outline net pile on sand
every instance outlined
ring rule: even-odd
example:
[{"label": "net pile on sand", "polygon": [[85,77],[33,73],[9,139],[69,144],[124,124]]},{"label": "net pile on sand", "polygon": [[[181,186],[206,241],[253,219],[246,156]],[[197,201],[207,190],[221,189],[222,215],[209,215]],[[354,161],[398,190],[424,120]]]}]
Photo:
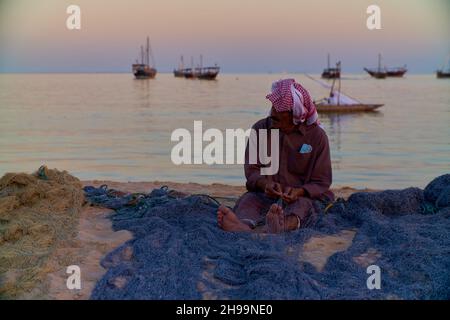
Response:
[{"label": "net pile on sand", "polygon": [[[175,197],[165,189],[155,190],[150,194],[138,196],[120,194],[104,188],[85,187],[85,192],[90,201],[117,210],[112,219],[115,230],[129,229],[135,237],[103,258],[102,265],[109,270],[97,284],[92,294],[91,299],[358,299],[450,299],[450,173],[432,181],[425,190],[414,188],[368,193],[363,192],[354,194],[346,201],[337,202],[326,214],[322,211],[317,220],[309,227],[282,235],[263,235],[224,232],[217,227],[216,220],[217,204],[203,196]],[[367,267],[374,264],[381,268],[381,289],[369,290],[367,286]],[[337,250],[319,267],[312,261],[322,259],[324,239],[337,239]]]},{"label": "net pile on sand", "polygon": [[21,298],[24,294],[28,294],[39,285],[42,285],[43,277],[49,270],[45,270],[45,263],[52,252],[62,241],[75,237],[75,230],[80,210],[84,201],[84,195],[81,182],[66,172],[41,167],[35,174],[15,173],[7,173],[0,180],[0,298]]}]

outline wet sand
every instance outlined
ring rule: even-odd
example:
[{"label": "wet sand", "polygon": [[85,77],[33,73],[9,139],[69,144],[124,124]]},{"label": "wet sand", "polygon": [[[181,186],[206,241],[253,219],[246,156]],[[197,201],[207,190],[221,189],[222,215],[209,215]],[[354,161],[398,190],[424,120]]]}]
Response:
[{"label": "wet sand", "polygon": [[[100,264],[101,259],[109,252],[132,238],[132,234],[124,230],[113,232],[112,224],[108,217],[113,212],[110,210],[85,204],[81,213],[77,233],[77,237],[60,248],[56,252],[50,259],[47,266],[49,270],[44,297],[48,299],[55,299],[82,300],[89,299],[97,281],[103,276],[106,271]],[[245,192],[245,187],[220,184],[207,185],[194,183],[152,182],[119,182],[94,180],[92,181],[83,181],[84,186],[90,185],[98,187],[105,184],[110,188],[131,193],[147,193],[154,189],[166,186],[183,194],[207,194],[228,205],[232,205],[237,198]],[[349,230],[337,235],[311,239],[303,246],[302,255],[298,258],[308,261],[320,271],[326,263],[327,259],[334,253],[344,250],[350,246],[356,230]],[[65,271],[68,265],[78,265],[81,270],[81,290],[67,290],[66,282],[69,275]],[[337,197],[347,198],[356,191],[374,191],[372,190],[358,190],[347,187],[332,189]],[[359,262],[364,265],[366,259],[362,257]]]}]

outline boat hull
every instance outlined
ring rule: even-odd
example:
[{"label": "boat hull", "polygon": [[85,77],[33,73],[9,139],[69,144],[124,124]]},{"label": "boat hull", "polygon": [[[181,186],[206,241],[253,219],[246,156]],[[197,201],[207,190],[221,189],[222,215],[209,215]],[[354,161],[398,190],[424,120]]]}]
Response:
[{"label": "boat hull", "polygon": [[403,77],[406,72],[406,70],[404,71],[388,71],[386,74],[387,77]]},{"label": "boat hull", "polygon": [[133,73],[136,79],[152,79],[156,77],[157,71],[155,68],[152,68],[147,65],[143,64],[134,64],[132,67]]},{"label": "boat hull", "polygon": [[387,77],[403,77],[406,72],[408,71],[405,64],[405,66],[403,67],[397,67],[385,68],[386,73]]},{"label": "boat hull", "polygon": [[177,77],[183,77],[189,79],[211,80],[215,80],[220,71],[220,67],[207,67],[205,68],[200,68],[190,69],[192,68],[174,70],[174,76]]},{"label": "boat hull", "polygon": [[385,79],[387,77],[387,73],[386,72],[376,71],[365,68],[364,69],[368,74],[377,79]]},{"label": "boat hull", "polygon": [[173,72],[175,77],[184,77],[184,75],[183,71],[178,70],[174,70]]},{"label": "boat hull", "polygon": [[444,78],[450,78],[450,72],[446,72],[439,71],[438,70],[436,74],[437,78],[441,79]]},{"label": "boat hull", "polygon": [[219,72],[210,72],[212,73],[199,74],[197,77],[198,79],[203,80],[215,80]]},{"label": "boat hull", "polygon": [[340,78],[341,74],[340,75],[340,70],[334,69],[325,69],[322,74],[321,77],[325,79],[331,79]]},{"label": "boat hull", "polygon": [[361,112],[365,112],[374,111],[379,108],[383,106],[385,104],[364,104],[342,105],[334,105],[324,104],[318,103],[320,104],[316,104],[317,111],[321,113],[342,113]]},{"label": "boat hull", "polygon": [[135,73],[134,75],[137,80],[150,79],[154,79],[156,77],[156,73],[139,74]]}]

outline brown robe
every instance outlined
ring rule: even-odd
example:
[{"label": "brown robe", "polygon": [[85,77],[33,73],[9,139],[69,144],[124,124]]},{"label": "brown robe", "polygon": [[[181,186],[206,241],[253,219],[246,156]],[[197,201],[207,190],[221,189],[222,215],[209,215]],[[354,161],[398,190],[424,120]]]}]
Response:
[{"label": "brown robe", "polygon": [[[257,189],[256,184],[259,178],[279,183],[283,186],[302,187],[307,194],[285,208],[285,214],[294,214],[298,216],[303,225],[313,212],[312,199],[323,199],[334,200],[334,195],[329,189],[332,182],[332,174],[329,145],[327,136],[324,130],[316,124],[308,126],[300,124],[292,132],[288,133],[279,132],[279,169],[277,174],[270,176],[264,176],[260,174],[261,163],[249,164],[249,148],[247,144],[246,153],[246,163],[244,168],[247,181],[246,185],[248,192],[239,199],[235,207],[236,214],[243,219],[257,220],[266,213],[272,203],[278,199],[269,199],[262,191]],[[253,127],[257,132],[261,129],[271,129],[271,123],[270,116],[257,122]],[[299,153],[303,145],[308,145],[312,147],[311,153]],[[268,150],[270,150],[270,134],[268,134]]]}]

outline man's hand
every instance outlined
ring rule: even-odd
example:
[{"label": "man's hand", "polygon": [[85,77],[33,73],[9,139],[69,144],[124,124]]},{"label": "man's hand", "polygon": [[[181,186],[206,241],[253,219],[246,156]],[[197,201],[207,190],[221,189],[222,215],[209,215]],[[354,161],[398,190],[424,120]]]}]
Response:
[{"label": "man's hand", "polygon": [[278,198],[282,196],[282,187],[279,183],[273,182],[268,182],[265,187],[265,194],[269,197],[274,198]]},{"label": "man's hand", "polygon": [[283,200],[288,203],[292,203],[298,200],[299,198],[304,196],[305,194],[305,190],[302,188],[296,188],[286,187],[281,197],[282,197]]}]

